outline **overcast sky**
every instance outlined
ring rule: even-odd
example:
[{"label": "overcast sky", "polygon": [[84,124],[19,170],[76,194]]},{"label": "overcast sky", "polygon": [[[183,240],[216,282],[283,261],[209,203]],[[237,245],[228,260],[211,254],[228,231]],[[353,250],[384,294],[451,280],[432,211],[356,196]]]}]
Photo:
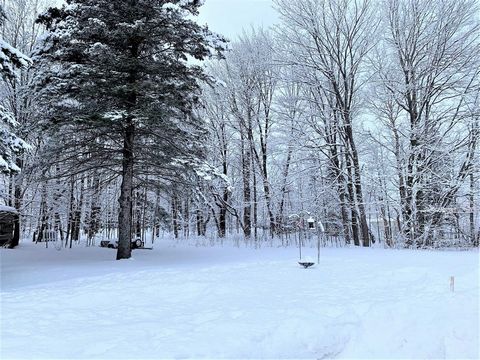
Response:
[{"label": "overcast sky", "polygon": [[199,23],[203,24],[207,23],[210,29],[223,35],[232,40],[242,33],[243,28],[248,30],[252,25],[269,27],[276,22],[277,18],[276,12],[272,7],[273,5],[272,0],[205,0],[205,4],[200,9]]}]

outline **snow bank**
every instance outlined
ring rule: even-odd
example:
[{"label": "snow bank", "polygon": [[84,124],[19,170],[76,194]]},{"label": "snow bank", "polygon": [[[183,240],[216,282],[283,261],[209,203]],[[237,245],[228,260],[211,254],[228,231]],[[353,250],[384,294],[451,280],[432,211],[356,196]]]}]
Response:
[{"label": "snow bank", "polygon": [[[297,249],[254,249],[183,247],[165,243],[151,251],[135,250],[133,260],[114,262],[114,250],[99,248],[83,248],[58,250],[23,244],[17,250],[1,250],[2,289],[1,306],[1,359],[32,358],[40,359],[69,358],[129,359],[138,358],[450,358],[479,358],[479,284],[477,252],[434,252],[394,251],[375,249],[324,249],[320,264],[305,270],[297,264]],[[453,293],[449,289],[449,276],[455,276],[456,287]]]}]

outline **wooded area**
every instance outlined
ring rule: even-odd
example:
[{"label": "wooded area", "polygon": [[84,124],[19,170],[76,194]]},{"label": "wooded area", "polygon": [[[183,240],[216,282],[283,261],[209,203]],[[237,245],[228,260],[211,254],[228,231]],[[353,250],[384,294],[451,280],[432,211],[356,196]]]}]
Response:
[{"label": "wooded area", "polygon": [[152,240],[164,233],[176,238],[205,237],[214,243],[230,238],[251,243],[273,241],[286,245],[308,227],[307,220],[312,217],[326,244],[365,246],[380,243],[388,247],[467,247],[479,245],[480,151],[480,33],[479,6],[476,0],[274,0],[281,22],[271,29],[251,28],[229,42],[192,20],[203,2],[195,0],[68,0],[64,7],[47,9],[54,4],[48,0],[3,0],[0,53],[2,77],[0,105],[2,141],[0,145],[1,193],[4,203],[20,212],[22,238],[39,242],[58,238],[65,248],[77,243],[99,246],[100,240],[118,240],[118,259],[130,257],[132,239]]}]

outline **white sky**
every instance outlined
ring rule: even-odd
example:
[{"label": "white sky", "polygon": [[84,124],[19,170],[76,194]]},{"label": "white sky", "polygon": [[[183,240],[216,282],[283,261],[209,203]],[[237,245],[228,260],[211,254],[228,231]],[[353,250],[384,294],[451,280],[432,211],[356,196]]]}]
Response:
[{"label": "white sky", "polygon": [[[236,37],[242,34],[243,29],[247,30],[252,26],[258,27],[263,26],[267,28],[272,25],[277,21],[278,17],[274,9],[272,0],[205,0],[205,4],[200,7],[200,14],[197,20],[202,25],[206,23],[212,31],[216,32],[232,40],[236,40]],[[64,3],[64,0],[49,0],[58,6]]]},{"label": "white sky", "polygon": [[243,29],[247,30],[252,26],[261,26],[268,27],[275,23],[278,18],[274,9],[272,0],[205,0],[205,4],[200,9],[200,15],[197,21],[201,24],[207,23],[211,30],[221,34],[234,41],[237,36],[242,34]]}]

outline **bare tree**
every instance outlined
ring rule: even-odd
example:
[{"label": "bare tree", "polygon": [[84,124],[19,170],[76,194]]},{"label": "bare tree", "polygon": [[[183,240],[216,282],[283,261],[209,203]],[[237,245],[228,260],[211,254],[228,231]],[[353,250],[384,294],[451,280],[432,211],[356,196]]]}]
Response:
[{"label": "bare tree", "polygon": [[304,0],[293,2],[282,0],[275,0],[277,8],[282,20],[281,30],[285,41],[291,45],[290,65],[304,68],[308,71],[317,73],[323,80],[319,85],[324,87],[324,92],[328,93],[327,100],[333,99],[328,103],[339,122],[338,129],[344,145],[347,174],[351,183],[349,195],[351,202],[351,210],[358,213],[360,232],[364,246],[369,246],[370,238],[366,216],[362,187],[360,163],[353,132],[355,113],[355,107],[358,101],[358,94],[362,81],[362,66],[367,55],[374,43],[374,34],[378,22],[374,15],[375,10],[371,1],[367,0]]},{"label": "bare tree", "polygon": [[[386,5],[388,31],[382,44],[382,53],[388,60],[381,65],[378,72],[383,89],[388,94],[384,99],[383,111],[392,132],[399,179],[399,192],[402,205],[403,231],[408,245],[430,245],[434,228],[445,218],[445,214],[454,201],[455,194],[471,170],[473,149],[476,145],[477,135],[469,136],[465,126],[469,116],[466,112],[468,94],[475,90],[474,83],[478,76],[479,26],[475,14],[479,10],[475,1],[440,1],[434,0],[420,1],[390,0]],[[457,173],[453,174],[440,168],[452,160],[458,163]],[[463,159],[454,159],[453,154],[459,154]]]}]

